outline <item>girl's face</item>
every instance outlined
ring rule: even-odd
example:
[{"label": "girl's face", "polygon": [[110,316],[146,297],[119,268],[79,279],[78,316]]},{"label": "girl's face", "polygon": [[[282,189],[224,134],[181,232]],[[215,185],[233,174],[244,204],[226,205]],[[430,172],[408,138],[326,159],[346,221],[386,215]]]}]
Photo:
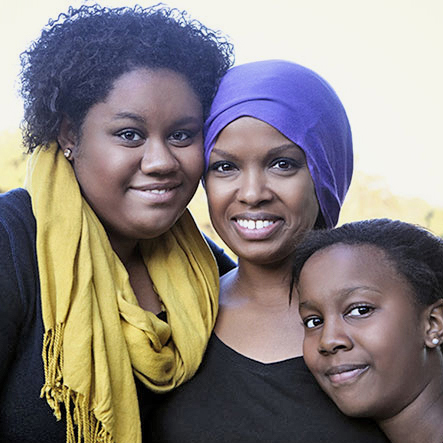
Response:
[{"label": "girl's face", "polygon": [[165,232],[177,221],[195,192],[203,167],[202,124],[202,105],[184,77],[172,71],[163,69],[157,70],[136,69],[123,75],[115,81],[114,86],[105,101],[93,105],[88,112],[81,129],[81,135],[77,140],[67,129],[59,138],[62,148],[70,147],[73,151],[73,167],[84,196],[102,222],[112,241],[121,241],[154,238]]},{"label": "girl's face", "polygon": [[408,405],[423,391],[431,378],[425,345],[426,317],[424,308],[419,308],[414,302],[415,295],[406,280],[398,274],[381,249],[371,246],[351,246],[338,244],[319,251],[309,258],[302,270],[299,281],[300,313],[305,327],[304,356],[307,365],[323,389],[346,415],[370,417],[380,420],[391,417]]},{"label": "girl's face", "polygon": [[276,263],[286,259],[293,251],[300,234],[313,227],[319,210],[312,179],[308,170],[304,153],[300,148],[267,123],[250,117],[242,117],[227,125],[220,134],[209,159],[209,167],[206,177],[206,189],[212,223],[223,241],[242,259],[262,264]]}]

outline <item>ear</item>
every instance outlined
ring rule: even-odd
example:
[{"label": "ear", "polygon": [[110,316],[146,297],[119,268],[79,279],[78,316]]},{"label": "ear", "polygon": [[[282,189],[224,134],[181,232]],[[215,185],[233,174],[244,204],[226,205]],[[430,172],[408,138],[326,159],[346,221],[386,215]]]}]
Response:
[{"label": "ear", "polygon": [[75,147],[77,143],[77,136],[75,131],[74,131],[72,123],[68,117],[64,116],[60,125],[60,128],[57,140],[62,150],[70,149],[73,153]]},{"label": "ear", "polygon": [[441,299],[426,308],[425,313],[425,323],[426,327],[425,332],[425,343],[426,347],[431,348],[435,348],[443,344],[443,299]]}]

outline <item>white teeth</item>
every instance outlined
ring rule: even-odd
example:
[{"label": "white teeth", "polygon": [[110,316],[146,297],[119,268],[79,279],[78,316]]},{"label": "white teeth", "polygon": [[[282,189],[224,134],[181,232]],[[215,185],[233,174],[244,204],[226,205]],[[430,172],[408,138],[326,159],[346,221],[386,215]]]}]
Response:
[{"label": "white teeth", "polygon": [[169,190],[165,189],[153,189],[155,190],[150,190],[150,192],[157,194],[163,194],[167,192]]},{"label": "white teeth", "polygon": [[242,227],[250,230],[261,229],[265,228],[269,226],[275,222],[268,220],[253,220],[241,219],[237,219],[237,223]]}]

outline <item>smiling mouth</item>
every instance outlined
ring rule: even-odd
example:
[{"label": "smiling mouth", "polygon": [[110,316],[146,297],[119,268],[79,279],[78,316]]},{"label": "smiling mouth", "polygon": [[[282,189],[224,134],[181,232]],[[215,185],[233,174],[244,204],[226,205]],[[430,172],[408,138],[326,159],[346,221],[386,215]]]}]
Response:
[{"label": "smiling mouth", "polygon": [[150,192],[156,194],[165,194],[165,193],[170,191],[171,189],[172,188],[168,188],[166,189],[158,189],[148,190],[145,192]]},{"label": "smiling mouth", "polygon": [[142,187],[134,188],[136,187],[130,189],[134,194],[143,199],[147,202],[158,203],[167,203],[174,199],[177,195],[178,186],[158,187]]},{"label": "smiling mouth", "polygon": [[180,186],[180,182],[166,182],[162,183],[155,183],[143,185],[133,186],[129,187],[135,191],[148,193],[159,194],[164,194],[170,192],[174,190]]},{"label": "smiling mouth", "polygon": [[330,381],[334,385],[341,385],[341,384],[354,382],[358,377],[366,372],[370,366],[362,364],[363,365],[344,365],[332,368],[328,370],[325,374]]},{"label": "smiling mouth", "polygon": [[237,219],[236,222],[243,228],[250,230],[258,230],[266,228],[274,224],[276,222],[272,220],[261,219],[263,220],[242,219]]}]

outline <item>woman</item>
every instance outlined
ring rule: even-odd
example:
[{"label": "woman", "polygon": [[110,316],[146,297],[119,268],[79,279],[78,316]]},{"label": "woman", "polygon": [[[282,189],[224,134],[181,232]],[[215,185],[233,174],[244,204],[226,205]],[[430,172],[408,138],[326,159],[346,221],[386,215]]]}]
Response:
[{"label": "woman", "polygon": [[300,313],[305,327],[304,356],[306,363],[321,386],[345,414],[357,417],[371,417],[377,421],[392,443],[441,443],[443,436],[443,356],[441,346],[443,339],[443,241],[422,228],[404,222],[381,219],[350,223],[334,230],[313,233],[300,248],[296,260],[295,271],[300,297]]},{"label": "woman", "polygon": [[18,189],[0,196],[0,352],[0,441],[7,442],[141,441],[140,412],[146,423],[154,402],[150,391],[169,391],[192,376],[200,362],[217,313],[218,271],[212,253],[185,209],[198,184],[203,167],[202,122],[221,77],[231,63],[231,44],[177,10],[165,8],[107,8],[83,6],[49,22],[39,38],[22,56],[22,92],[25,102],[24,141],[31,155],[26,190]]},{"label": "woman", "polygon": [[292,291],[291,270],[299,239],[305,232],[320,226],[334,226],[351,179],[353,158],[351,132],[344,108],[332,88],[314,72],[291,62],[270,60],[233,67],[223,78],[206,123],[206,168],[205,183],[212,222],[219,235],[239,257],[239,266],[221,278],[220,309],[215,328],[203,363],[195,378],[166,398],[152,422],[154,436],[160,441],[177,442],[365,442],[386,441],[378,429],[372,422],[351,420],[344,416],[322,392],[305,366],[302,357],[303,328],[299,317],[296,293]]}]

